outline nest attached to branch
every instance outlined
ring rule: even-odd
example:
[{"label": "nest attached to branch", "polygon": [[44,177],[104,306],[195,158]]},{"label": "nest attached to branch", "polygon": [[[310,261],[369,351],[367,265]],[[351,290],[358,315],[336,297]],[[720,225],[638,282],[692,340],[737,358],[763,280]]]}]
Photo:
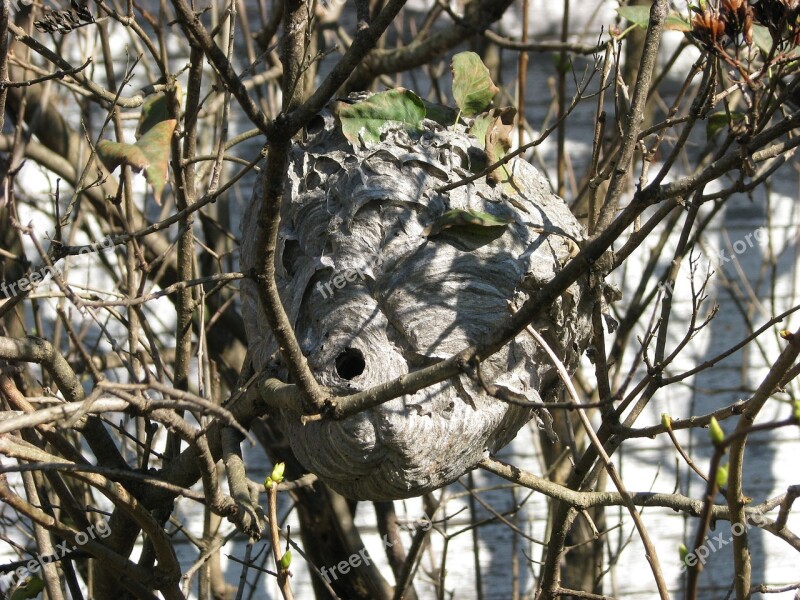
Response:
[{"label": "nest attached to branch", "polygon": [[[493,183],[485,178],[440,194],[435,188],[462,180],[487,163],[483,148],[460,128],[447,128],[425,119],[421,136],[387,126],[379,144],[354,146],[344,138],[333,114],[323,111],[311,125],[304,143],[293,146],[282,213],[277,284],[300,344],[319,383],[340,395],[368,389],[450,356],[487,338],[532,292],[547,283],[575,253],[583,231],[563,201],[552,193],[546,180],[528,163],[514,159]],[[299,461],[335,490],[350,498],[379,501],[417,496],[448,484],[511,441],[535,411],[488,395],[474,378],[464,374],[348,418],[301,424],[298,414],[287,412],[276,416]],[[560,382],[551,360],[527,332],[479,365],[483,381],[533,402],[547,401],[555,396]],[[586,280],[573,285],[532,324],[569,369],[574,369],[589,339],[591,307]],[[266,370],[286,381],[288,376],[262,310],[254,280],[242,283],[243,312],[255,369]],[[242,270],[255,267],[256,218],[263,196],[263,182],[259,179],[243,224]]]}]

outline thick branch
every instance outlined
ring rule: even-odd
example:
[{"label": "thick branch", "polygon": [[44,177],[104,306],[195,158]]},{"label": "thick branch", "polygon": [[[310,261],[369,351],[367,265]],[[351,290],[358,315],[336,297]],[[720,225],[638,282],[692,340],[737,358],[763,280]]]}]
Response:
[{"label": "thick branch", "polygon": [[[378,75],[395,73],[416,68],[447,52],[472,36],[483,33],[491,24],[500,19],[514,0],[474,0],[466,5],[464,17],[448,28],[421,39],[417,39],[407,46],[386,50],[374,50],[365,58],[348,82],[348,87],[353,90],[365,89]],[[354,46],[358,39],[357,34]]]},{"label": "thick branch", "polygon": [[[407,0],[389,0],[383,9],[367,28],[360,29],[356,34],[351,45],[343,56],[316,90],[306,102],[288,115],[287,129],[293,135],[298,131],[325,106],[356,69],[366,61],[371,54],[378,40],[393,21],[405,4]],[[502,1],[509,4],[509,0]]]},{"label": "thick branch", "polygon": [[[507,480],[560,501],[579,511],[594,507],[625,506],[626,500],[619,492],[577,491],[538,476],[498,459],[489,458],[478,464],[483,469]],[[695,517],[700,517],[704,505],[703,500],[691,498],[677,493],[672,494],[645,492],[637,492],[629,494],[634,505],[644,507],[658,507],[671,509]],[[785,494],[756,505],[749,505],[745,512],[748,517],[758,519],[781,504],[786,496]],[[731,511],[727,505],[711,505],[711,519],[730,521]],[[790,544],[800,550],[799,546],[788,539]],[[772,525],[765,520],[764,525]],[[764,527],[769,531],[773,527]]]},{"label": "thick branch", "polygon": [[[156,548],[159,558],[159,568],[155,574],[146,569],[144,573],[138,571],[139,567],[132,566],[127,560],[120,561],[115,553],[111,553],[102,545],[84,544],[84,549],[100,559],[108,559],[110,564],[124,573],[135,574],[135,579],[143,583],[149,581],[157,589],[176,583],[180,575],[180,570],[174,551],[168,537],[161,527],[145,509],[120,485],[112,482],[98,474],[76,472],[74,476],[92,485],[145,530]],[[33,462],[69,462],[23,443],[17,443],[12,436],[0,437],[0,451],[6,456]],[[39,510],[25,505],[22,501],[0,486],[0,496],[17,510],[37,520],[46,527],[54,530],[68,539],[74,539],[75,532],[58,524],[53,518]],[[44,520],[40,513],[44,514]]]},{"label": "thick branch", "polygon": [[215,68],[221,80],[225,83],[226,87],[236,98],[244,112],[251,121],[270,140],[274,132],[273,125],[250,97],[244,84],[239,77],[225,54],[214,41],[210,34],[202,24],[198,15],[194,13],[185,0],[171,0],[178,16],[178,22],[189,38],[194,40],[202,49],[209,61]]},{"label": "thick branch", "polygon": [[[741,165],[742,156],[740,148],[735,148],[697,174],[662,185],[651,185],[637,191],[630,202],[610,225],[591,241],[542,288],[531,295],[519,311],[488,337],[485,343],[470,347],[449,358],[399,378],[352,395],[330,399],[329,414],[334,418],[344,418],[408,393],[412,393],[456,375],[475,359],[483,360],[497,351],[516,336],[555,301],[567,288],[590,270],[644,210],[662,201],[682,196],[696,187],[718,178]],[[752,160],[759,163],[800,145],[800,136],[767,147],[768,143],[786,134],[800,125],[800,112],[753,137],[751,146],[763,149],[752,153]]]},{"label": "thick branch", "polygon": [[80,69],[76,68],[58,54],[41,44],[35,39],[28,35],[20,28],[12,23],[8,23],[8,29],[15,35],[15,40],[24,44],[63,70],[71,73],[73,77],[98,98],[110,105],[113,104],[125,108],[135,108],[141,106],[144,102],[145,93],[150,90],[143,90],[138,94],[130,98],[119,97],[116,93],[104,89],[85,76],[79,73]]},{"label": "thick branch", "polygon": [[[67,402],[81,402],[86,398],[80,382],[65,359],[52,344],[43,339],[30,337],[23,340],[4,337],[0,337],[0,358],[11,361],[33,362],[41,364],[48,371]],[[127,468],[127,463],[121,455],[113,440],[97,417],[90,417],[82,429],[91,448],[97,458],[116,468]]]},{"label": "thick branch", "polygon": [[[746,500],[744,498],[743,485],[744,452],[747,439],[746,432],[752,428],[757,416],[764,405],[778,387],[785,374],[795,362],[800,353],[800,330],[788,336],[789,344],[784,349],[752,397],[748,399],[743,413],[732,436],[739,434],[730,446],[729,477],[727,496],[728,504],[732,517],[730,521],[744,525]],[[742,535],[733,537],[733,551],[735,570],[735,585],[737,600],[743,600],[749,596],[751,584],[751,565],[748,534],[745,527]]]},{"label": "thick branch", "polygon": [[617,209],[619,200],[627,183],[627,177],[631,167],[641,125],[644,119],[644,113],[649,91],[653,70],[658,58],[658,49],[670,4],[665,0],[658,0],[651,5],[649,24],[643,46],[642,54],[630,108],[626,118],[624,139],[616,163],[603,206],[598,219],[597,227],[600,231],[611,222]]}]

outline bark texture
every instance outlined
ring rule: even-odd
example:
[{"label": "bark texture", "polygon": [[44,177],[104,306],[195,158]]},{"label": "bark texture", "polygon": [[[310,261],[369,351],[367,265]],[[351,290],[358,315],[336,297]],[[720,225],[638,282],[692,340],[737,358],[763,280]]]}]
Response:
[{"label": "bark texture", "polygon": [[[509,315],[508,303],[519,307],[531,291],[547,283],[575,252],[583,231],[563,201],[552,193],[546,180],[528,163],[513,160],[494,184],[483,179],[440,194],[435,188],[459,180],[487,163],[479,142],[458,126],[446,128],[426,119],[422,135],[386,125],[380,143],[350,145],[333,115],[325,110],[312,123],[304,141],[292,148],[288,187],[283,203],[277,279],[283,302],[316,379],[334,393],[352,393],[409,373],[437,359],[446,358],[482,339]],[[535,412],[488,395],[469,368],[458,377],[340,421],[329,420],[302,425],[296,413],[281,414],[278,419],[300,461],[335,490],[351,498],[382,501],[416,496],[447,484],[508,443]],[[555,368],[529,335],[523,333],[501,351],[480,363],[483,381],[532,401],[549,400],[558,385]],[[585,280],[573,285],[533,324],[570,369],[574,368],[589,339],[591,306]],[[254,365],[286,380],[287,374],[263,315],[254,281],[245,281],[242,289],[243,311]],[[256,218],[264,193],[259,181],[243,223],[242,269],[254,268]],[[442,217],[452,210],[479,211],[509,222],[502,226],[480,226]]]}]

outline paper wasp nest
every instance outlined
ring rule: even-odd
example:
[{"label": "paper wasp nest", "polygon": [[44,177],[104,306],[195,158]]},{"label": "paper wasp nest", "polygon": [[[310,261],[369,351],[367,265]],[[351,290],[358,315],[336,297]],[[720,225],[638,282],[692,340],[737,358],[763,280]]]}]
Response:
[{"label": "paper wasp nest", "polygon": [[[495,183],[482,179],[443,193],[435,188],[466,178],[487,159],[476,139],[425,119],[422,136],[387,128],[380,143],[355,148],[345,139],[333,115],[323,112],[314,122],[304,143],[294,145],[282,213],[277,280],[286,309],[316,379],[338,395],[363,390],[423,367],[483,340],[509,316],[509,304],[519,308],[531,291],[544,285],[574,254],[583,232],[563,201],[552,193],[545,179],[527,162],[513,160]],[[417,496],[453,481],[481,459],[505,446],[533,416],[532,410],[488,396],[479,383],[465,374],[340,421],[313,422],[304,426],[296,413],[277,416],[299,460],[335,490],[354,499],[385,500]],[[482,379],[538,402],[550,399],[560,384],[551,361],[529,334],[523,333],[481,365]],[[584,279],[566,291],[532,326],[544,336],[569,369],[574,369],[589,337],[591,307]],[[255,281],[242,283],[243,312],[256,368],[270,369],[284,381],[288,380],[258,300]],[[243,224],[242,270],[254,268],[257,212],[264,192],[259,180]]]}]

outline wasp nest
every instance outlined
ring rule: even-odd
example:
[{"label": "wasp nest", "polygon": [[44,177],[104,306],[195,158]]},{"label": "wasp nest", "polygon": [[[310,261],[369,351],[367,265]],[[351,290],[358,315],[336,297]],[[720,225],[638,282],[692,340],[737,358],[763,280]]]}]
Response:
[{"label": "wasp nest", "polygon": [[[445,128],[425,119],[422,134],[410,134],[401,128],[384,128],[379,144],[348,143],[333,116],[326,112],[317,118],[303,143],[293,146],[282,214],[277,283],[298,340],[319,383],[338,395],[360,391],[405,375],[486,339],[535,290],[546,284],[575,253],[583,231],[563,201],[552,193],[546,180],[528,163],[515,159],[491,181],[486,178],[444,192],[437,189],[465,178],[487,163],[479,142],[458,128]],[[472,374],[459,376],[339,421],[329,420],[302,425],[296,413],[275,415],[299,460],[335,490],[354,499],[385,500],[414,497],[450,483],[482,459],[506,445],[533,416],[532,409],[489,396]],[[548,401],[560,385],[551,359],[525,331],[479,366],[483,381],[531,402]],[[591,306],[585,280],[573,285],[532,324],[570,370],[575,368],[589,337]],[[261,308],[253,280],[243,282],[243,308],[254,365],[286,380],[287,374]],[[263,183],[258,182],[243,225],[242,270],[254,268],[257,213],[263,198]]]}]

